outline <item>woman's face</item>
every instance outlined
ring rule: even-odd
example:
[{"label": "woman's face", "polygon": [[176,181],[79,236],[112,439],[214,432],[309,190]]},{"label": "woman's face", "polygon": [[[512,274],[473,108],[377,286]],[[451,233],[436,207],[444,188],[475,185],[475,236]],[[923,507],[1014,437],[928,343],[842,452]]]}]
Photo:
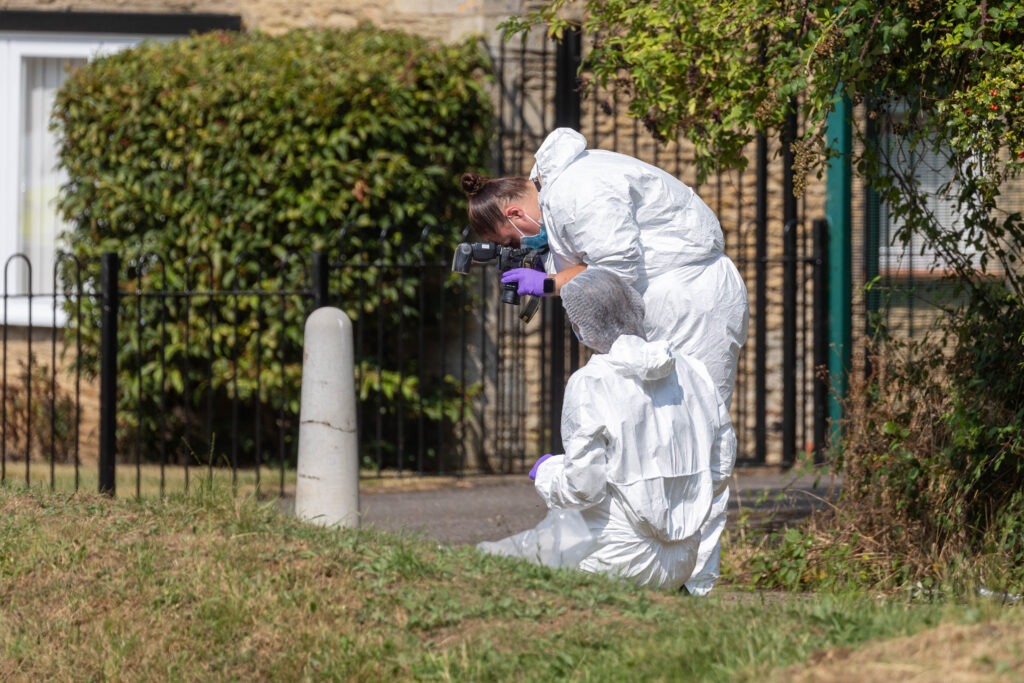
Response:
[{"label": "woman's face", "polygon": [[506,204],[503,210],[505,221],[495,227],[494,241],[504,246],[519,247],[521,237],[535,235],[540,232],[542,214],[539,205],[538,194],[536,188],[530,187],[524,195]]}]

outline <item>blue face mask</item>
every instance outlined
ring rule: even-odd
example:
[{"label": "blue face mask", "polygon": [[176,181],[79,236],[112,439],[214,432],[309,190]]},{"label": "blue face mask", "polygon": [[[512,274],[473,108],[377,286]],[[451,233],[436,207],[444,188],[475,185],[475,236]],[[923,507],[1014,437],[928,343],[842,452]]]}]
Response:
[{"label": "blue face mask", "polygon": [[524,216],[538,226],[539,230],[538,234],[529,236],[524,235],[509,217],[505,217],[520,236],[520,247],[540,251],[545,250],[548,244],[545,226],[528,215]]},{"label": "blue face mask", "polygon": [[528,236],[520,238],[520,245],[525,248],[537,250],[541,250],[546,248],[548,244],[546,233],[546,229],[541,223],[540,228],[540,232],[536,235]]}]

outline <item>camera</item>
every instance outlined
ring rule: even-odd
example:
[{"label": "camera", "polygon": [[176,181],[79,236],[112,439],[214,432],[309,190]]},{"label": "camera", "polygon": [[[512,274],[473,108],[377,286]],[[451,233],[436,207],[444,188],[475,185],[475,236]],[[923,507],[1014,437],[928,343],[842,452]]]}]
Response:
[{"label": "camera", "polygon": [[[468,275],[470,267],[473,263],[485,263],[496,261],[497,269],[501,272],[522,267],[541,269],[543,264],[543,252],[536,249],[510,247],[488,242],[457,244],[452,263],[452,272]],[[514,282],[502,284],[501,302],[516,305],[520,304],[520,297],[517,290],[518,285]],[[539,299],[530,297],[519,317],[525,322],[529,322],[539,306]]]}]

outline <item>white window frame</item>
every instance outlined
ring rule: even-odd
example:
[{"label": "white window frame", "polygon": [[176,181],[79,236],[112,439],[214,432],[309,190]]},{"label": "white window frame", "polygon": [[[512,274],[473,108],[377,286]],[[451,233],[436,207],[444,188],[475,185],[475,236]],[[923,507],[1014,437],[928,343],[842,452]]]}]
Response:
[{"label": "white window frame", "polygon": [[[150,36],[139,35],[63,34],[17,32],[0,32],[0,100],[9,104],[0,107],[0,278],[4,278],[4,269],[10,258],[18,252],[23,203],[21,184],[22,160],[21,138],[24,122],[25,103],[22,96],[25,91],[23,61],[28,58],[90,59],[133,46]],[[18,291],[12,277],[12,283],[0,282],[0,297],[5,292],[9,293],[6,303],[6,325],[16,326],[52,327],[55,318],[52,292],[32,292],[43,296],[32,299],[31,311],[28,299],[13,294]],[[65,318],[58,304],[56,322],[59,328],[65,324]],[[0,300],[0,327],[4,324],[3,302]]]}]

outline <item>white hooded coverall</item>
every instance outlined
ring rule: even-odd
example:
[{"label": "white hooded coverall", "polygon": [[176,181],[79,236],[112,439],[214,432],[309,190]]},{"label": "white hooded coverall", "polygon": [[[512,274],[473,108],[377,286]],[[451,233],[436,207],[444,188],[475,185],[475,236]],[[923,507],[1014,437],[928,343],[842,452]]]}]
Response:
[{"label": "white hooded coverall", "polygon": [[565,454],[544,460],[537,469],[535,488],[550,508],[578,508],[591,532],[597,537],[596,548],[579,563],[579,569],[619,576],[650,587],[680,588],[697,565],[702,526],[710,514],[713,495],[711,461],[733,432],[728,412],[704,366],[693,358],[671,352],[666,341],[648,342],[636,336],[620,335],[607,354],[596,355],[572,375],[566,387],[561,425]]},{"label": "white hooded coverall", "polygon": [[674,348],[702,360],[728,406],[735,382],[738,349],[747,341],[748,309],[746,288],[733,262],[723,253],[724,239],[718,218],[692,189],[665,171],[630,156],[602,150],[587,150],[585,137],[570,128],[559,128],[549,134],[535,155],[536,163],[530,176],[541,180],[539,200],[550,253],[545,266],[553,274],[577,264],[597,265],[615,272],[644,296],[647,339],[666,339]]},{"label": "white hooded coverall", "polygon": [[[691,188],[661,169],[626,155],[603,150],[587,150],[585,137],[570,128],[559,128],[549,134],[535,155],[536,163],[530,177],[541,180],[539,200],[551,254],[545,265],[552,275],[578,263],[611,269],[643,296],[646,311],[645,330],[648,340],[667,340],[673,349],[695,357],[705,365],[726,407],[730,406],[740,348],[746,341],[749,315],[746,288],[733,262],[723,253],[724,237],[716,215]],[[687,588],[698,595],[708,593],[718,575],[721,532],[724,528],[728,498],[728,483],[736,458],[735,434],[729,444],[723,444],[718,462],[712,462],[715,496],[712,513],[704,528],[697,570]]]}]

